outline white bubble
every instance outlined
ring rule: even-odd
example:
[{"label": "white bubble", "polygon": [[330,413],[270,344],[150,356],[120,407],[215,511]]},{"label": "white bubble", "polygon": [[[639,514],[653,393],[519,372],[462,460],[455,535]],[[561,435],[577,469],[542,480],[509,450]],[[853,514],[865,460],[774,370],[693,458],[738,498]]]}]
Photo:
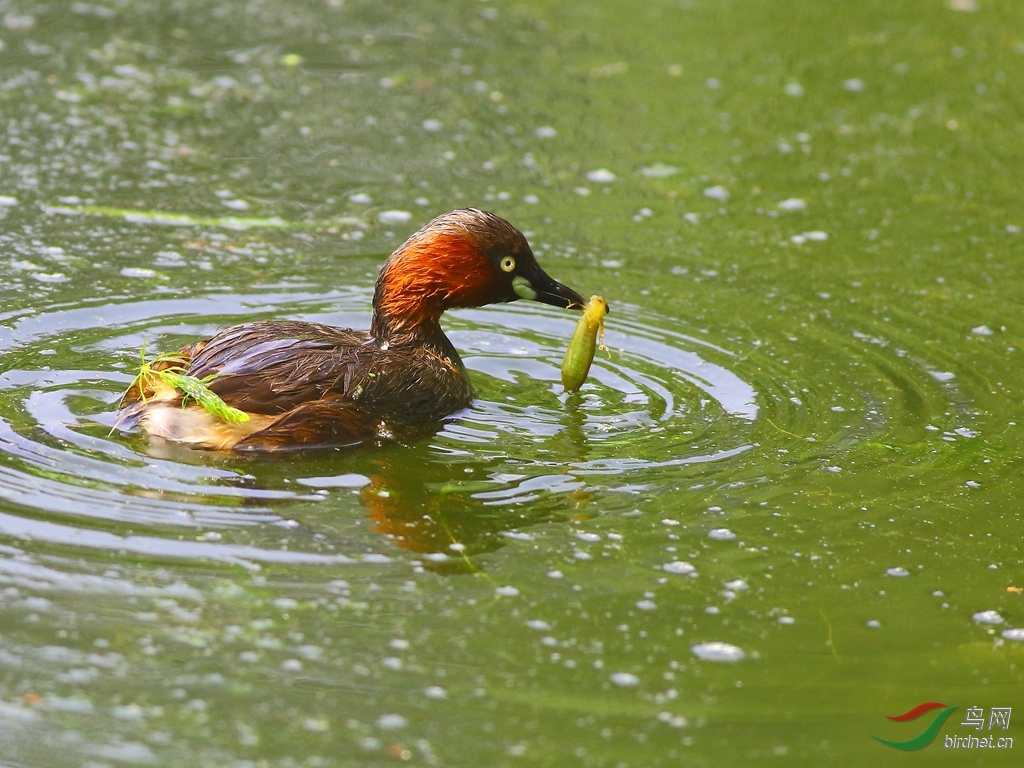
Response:
[{"label": "white bubble", "polygon": [[683,575],[687,575],[696,572],[696,568],[690,563],[683,561],[675,561],[664,564],[661,568],[666,572]]},{"label": "white bubble", "polygon": [[905,577],[909,575],[909,571],[904,568],[900,567],[894,567],[886,570],[886,574],[893,577]]},{"label": "white bubble", "polygon": [[251,207],[246,201],[239,199],[234,199],[232,200],[222,200],[222,205],[223,205],[233,210],[247,210]]},{"label": "white bubble", "polygon": [[437,686],[430,686],[424,689],[424,695],[428,698],[437,700],[446,699],[448,694],[444,688]]},{"label": "white bubble", "polygon": [[547,622],[542,620],[536,619],[526,621],[526,626],[532,629],[539,630],[551,630],[551,625]]},{"label": "white bubble", "polygon": [[736,538],[736,534],[730,530],[725,528],[716,528],[709,531],[708,536],[713,539],[720,540],[731,540]]},{"label": "white bubble", "polygon": [[801,211],[807,209],[807,202],[798,198],[789,198],[778,203],[778,208],[785,211]]},{"label": "white bubble", "polygon": [[597,183],[607,183],[614,182],[616,178],[615,174],[604,168],[600,168],[596,170],[588,172],[586,176],[589,181]]},{"label": "white bubble", "polygon": [[127,277],[138,278],[153,278],[156,274],[155,270],[146,268],[126,267],[120,271],[120,274]]},{"label": "white bubble", "polygon": [[843,84],[844,89],[851,92],[859,92],[864,90],[866,86],[863,80],[856,78],[852,78],[844,81]]},{"label": "white bubble", "polygon": [[381,223],[388,224],[394,224],[408,222],[413,218],[410,212],[399,210],[387,210],[379,213],[377,218]]},{"label": "white bubble", "polygon": [[53,273],[35,272],[30,276],[34,279],[40,282],[47,283],[61,283],[69,281],[69,279],[65,274],[57,272]]},{"label": "white bubble", "polygon": [[717,185],[710,187],[703,190],[703,194],[708,197],[714,199],[724,202],[728,200],[730,196],[729,191],[724,187],[720,185]]},{"label": "white bubble", "polygon": [[641,175],[650,178],[665,178],[673,175],[679,172],[679,168],[658,162],[651,165],[640,169]]},{"label": "white bubble", "polygon": [[329,728],[329,723],[326,718],[304,718],[302,725],[305,730],[316,732],[326,732]]},{"label": "white bubble", "polygon": [[377,727],[383,730],[395,730],[403,728],[407,725],[407,719],[400,715],[394,713],[381,715],[376,722]]},{"label": "white bubble", "polygon": [[785,625],[791,625],[795,623],[795,619],[790,616],[782,616],[778,618],[778,623]]},{"label": "white bubble", "polygon": [[699,658],[706,661],[723,662],[736,662],[745,658],[745,654],[743,650],[736,646],[722,642],[708,642],[695,645],[691,647],[691,651]]},{"label": "white bubble", "polygon": [[18,205],[18,201],[15,197],[7,196],[0,195],[0,207],[12,207]]},{"label": "white bubble", "polygon": [[1003,618],[996,610],[987,610],[972,614],[973,620],[979,623],[995,625],[1005,623]]},{"label": "white bubble", "polygon": [[367,205],[373,202],[371,196],[365,193],[357,193],[350,196],[349,199],[352,203]]},{"label": "white bubble", "polygon": [[541,138],[552,138],[556,136],[557,132],[555,128],[550,126],[540,126],[535,131],[535,135]]},{"label": "white bubble", "polygon": [[610,680],[616,685],[623,687],[629,687],[638,685],[640,681],[636,675],[626,672],[617,672],[610,675]]},{"label": "white bubble", "polygon": [[1007,640],[1024,642],[1024,628],[1010,628],[1012,629],[1007,629],[1002,632],[1002,637]]},{"label": "white bubble", "polygon": [[33,16],[14,13],[7,13],[3,18],[4,25],[10,29],[28,29],[35,25],[36,20]]},{"label": "white bubble", "polygon": [[428,119],[423,121],[422,125],[423,129],[432,132],[436,132],[442,130],[443,126],[439,120],[433,119]]},{"label": "white bubble", "polygon": [[981,325],[971,329],[971,333],[977,335],[986,336],[990,336],[994,334],[992,329],[985,325]]},{"label": "white bubble", "polygon": [[641,600],[636,603],[636,607],[641,610],[648,611],[655,610],[657,606],[656,603],[650,600]]},{"label": "white bubble", "polygon": [[929,373],[932,377],[941,382],[946,382],[955,379],[955,374],[951,372],[939,371],[929,371]]},{"label": "white bubble", "polygon": [[790,82],[784,88],[784,92],[791,97],[800,97],[804,95],[805,91],[804,87],[800,84],[795,82]]},{"label": "white bubble", "polygon": [[501,596],[512,597],[518,596],[520,592],[516,587],[509,585],[500,586],[495,589],[496,594]]}]

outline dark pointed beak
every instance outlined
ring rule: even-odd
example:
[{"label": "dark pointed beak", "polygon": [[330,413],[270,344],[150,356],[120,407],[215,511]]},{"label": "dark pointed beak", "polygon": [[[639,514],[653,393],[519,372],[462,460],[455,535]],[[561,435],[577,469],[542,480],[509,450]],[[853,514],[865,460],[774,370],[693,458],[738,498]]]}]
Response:
[{"label": "dark pointed beak", "polygon": [[518,296],[562,308],[582,309],[586,302],[584,298],[572,289],[556,281],[546,274],[543,270],[538,269],[528,277],[519,276],[514,279],[513,286]]}]

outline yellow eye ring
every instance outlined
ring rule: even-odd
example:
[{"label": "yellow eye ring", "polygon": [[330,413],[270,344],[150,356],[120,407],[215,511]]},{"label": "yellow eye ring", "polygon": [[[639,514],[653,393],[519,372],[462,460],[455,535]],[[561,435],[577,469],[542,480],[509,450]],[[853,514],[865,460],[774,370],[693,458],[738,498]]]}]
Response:
[{"label": "yellow eye ring", "polygon": [[501,259],[500,263],[500,267],[503,271],[508,272],[512,272],[515,268],[516,263],[514,258],[510,256],[506,256]]}]

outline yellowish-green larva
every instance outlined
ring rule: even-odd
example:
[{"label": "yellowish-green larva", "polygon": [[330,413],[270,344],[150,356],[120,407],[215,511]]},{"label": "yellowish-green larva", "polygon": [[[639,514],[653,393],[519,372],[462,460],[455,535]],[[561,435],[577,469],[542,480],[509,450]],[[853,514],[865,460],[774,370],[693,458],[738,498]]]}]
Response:
[{"label": "yellowish-green larva", "polygon": [[602,296],[594,295],[586,305],[568,346],[562,365],[562,382],[566,392],[577,392],[586,380],[594,357],[596,347],[599,342],[602,349],[606,349],[603,344],[604,318],[608,311],[608,304]]}]

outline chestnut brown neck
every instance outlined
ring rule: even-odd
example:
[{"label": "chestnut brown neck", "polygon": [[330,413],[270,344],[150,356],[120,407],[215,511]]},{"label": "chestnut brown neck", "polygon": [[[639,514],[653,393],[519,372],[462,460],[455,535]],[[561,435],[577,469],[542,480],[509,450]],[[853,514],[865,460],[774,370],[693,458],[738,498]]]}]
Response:
[{"label": "chestnut brown neck", "polygon": [[441,338],[447,343],[439,324],[440,317],[447,308],[477,306],[488,302],[488,288],[489,276],[483,268],[485,264],[474,245],[461,236],[441,233],[421,238],[414,237],[388,259],[378,276],[373,303],[371,333],[379,342],[396,343],[422,343]]}]

